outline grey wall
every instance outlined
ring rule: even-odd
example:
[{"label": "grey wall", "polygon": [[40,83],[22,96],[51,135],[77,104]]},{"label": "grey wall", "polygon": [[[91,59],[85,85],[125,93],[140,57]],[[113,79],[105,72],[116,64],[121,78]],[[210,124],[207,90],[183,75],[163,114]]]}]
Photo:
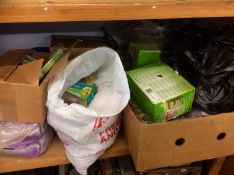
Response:
[{"label": "grey wall", "polygon": [[[9,49],[16,48],[23,48],[44,47],[48,47],[50,44],[50,38],[52,34],[74,35],[89,36],[102,36],[103,34],[100,29],[102,26],[108,29],[112,29],[120,23],[116,22],[67,22],[65,23],[30,23],[8,24],[0,24],[0,55],[4,52]],[[122,23],[127,23],[126,21]]]}]

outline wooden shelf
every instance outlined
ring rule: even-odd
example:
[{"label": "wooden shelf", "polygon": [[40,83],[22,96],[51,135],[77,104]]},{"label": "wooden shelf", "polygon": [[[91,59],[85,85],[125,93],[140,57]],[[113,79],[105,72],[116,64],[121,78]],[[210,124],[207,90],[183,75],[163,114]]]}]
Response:
[{"label": "wooden shelf", "polygon": [[54,22],[77,21],[91,21],[114,20],[123,20],[146,19],[157,19],[180,18],[189,18],[212,17],[225,17],[234,16],[234,5],[233,1],[227,0],[49,0],[51,1],[43,0],[39,0],[35,1],[31,0],[0,0],[0,23],[27,22]]},{"label": "wooden shelf", "polygon": [[[56,137],[53,141],[48,149],[42,156],[35,158],[24,158],[16,157],[0,156],[0,173],[7,172],[17,171],[29,169],[39,168],[52,166],[69,164],[69,162],[66,156],[62,142]],[[108,149],[104,153],[101,158],[107,158],[128,155],[128,150],[126,141],[123,135],[119,133],[119,135],[116,139],[115,143]]]}]

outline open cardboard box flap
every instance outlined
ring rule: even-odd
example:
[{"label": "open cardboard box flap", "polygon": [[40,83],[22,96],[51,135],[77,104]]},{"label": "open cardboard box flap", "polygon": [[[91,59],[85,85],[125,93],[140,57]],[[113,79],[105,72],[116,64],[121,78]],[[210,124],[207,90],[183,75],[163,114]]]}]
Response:
[{"label": "open cardboard box flap", "polygon": [[5,82],[11,83],[28,84],[35,86],[37,86],[39,85],[39,81],[41,69],[44,60],[42,59],[38,59],[40,60],[33,61],[26,64],[20,65],[16,68],[16,69],[9,77]]},{"label": "open cardboard box flap", "polygon": [[17,67],[17,65],[21,62],[22,58],[27,52],[27,50],[26,50],[20,49],[22,50],[11,50],[7,52],[0,57],[0,82],[4,82],[12,73]]},{"label": "open cardboard box flap", "polygon": [[[41,70],[44,60],[43,58],[38,60],[27,63],[22,65],[18,65],[22,60],[23,56],[28,52],[25,50],[11,50],[2,56],[0,60],[0,82],[26,84],[34,86],[39,86],[39,82],[40,78]],[[53,67],[46,76],[42,82],[42,84],[45,84],[49,79],[60,71],[66,66],[69,55],[69,52],[66,52],[62,57]]]},{"label": "open cardboard box flap", "polygon": [[36,60],[26,64],[20,65],[23,57],[28,52],[18,51],[12,51],[12,50],[4,54],[0,59],[0,75],[1,79],[0,84],[0,120],[3,121],[19,122],[38,123],[43,123],[46,118],[46,108],[45,104],[47,96],[47,88],[48,82],[52,76],[56,75],[60,71],[67,65],[68,55],[69,57],[69,52],[66,52],[62,57],[53,67],[48,73],[41,83],[39,82],[41,70],[43,63],[43,59]]}]

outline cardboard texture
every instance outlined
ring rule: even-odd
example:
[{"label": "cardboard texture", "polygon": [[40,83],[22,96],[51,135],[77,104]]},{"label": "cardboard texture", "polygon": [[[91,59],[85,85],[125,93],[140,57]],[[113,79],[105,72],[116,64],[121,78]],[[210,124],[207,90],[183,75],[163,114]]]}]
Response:
[{"label": "cardboard texture", "polygon": [[51,44],[51,52],[57,44],[61,43],[63,44],[65,48],[69,48],[74,43],[77,41],[79,42],[71,49],[70,58],[73,58],[91,49],[93,49],[97,47],[106,46],[107,46],[106,42],[105,42],[104,38],[100,37],[79,36],[75,36],[57,35],[52,35]]},{"label": "cardboard texture", "polygon": [[33,61],[26,64],[20,65],[15,70],[5,81],[5,82],[12,83],[28,84],[36,86],[40,85],[39,84],[39,77],[41,70],[42,65],[43,63],[43,59],[41,59],[39,60]]},{"label": "cardboard texture", "polygon": [[[15,70],[17,66],[21,61],[18,57],[20,57],[20,58],[24,56],[27,52],[26,50],[12,50],[7,53],[7,60],[6,58],[5,60],[6,56],[5,54],[0,57],[0,68],[1,66],[0,73],[0,82],[4,81],[4,80],[9,77],[11,73]],[[14,55],[18,55],[17,57]]]},{"label": "cardboard texture", "polygon": [[145,171],[144,173],[148,175],[200,175],[201,173],[202,168],[198,166],[190,166],[188,167],[183,167],[175,168],[161,169]]},{"label": "cardboard texture", "polygon": [[0,57],[0,73],[1,77],[0,86],[0,121],[22,122],[37,123],[43,123],[46,117],[46,109],[45,105],[47,94],[47,90],[48,80],[54,75],[60,71],[66,64],[69,54],[64,55],[54,66],[41,83],[39,84],[40,71],[43,63],[43,59],[41,59],[25,64],[17,66],[22,60],[22,57],[26,54],[27,50],[10,50]]},{"label": "cardboard texture", "polygon": [[141,123],[135,116],[135,115],[129,106],[127,106],[124,111],[124,128],[129,150],[134,162],[137,171],[141,171],[159,168],[179,165],[197,161],[216,158],[234,154],[234,147],[232,146],[234,143],[234,129],[233,125],[234,121],[234,113],[225,113],[207,117],[193,118],[160,123],[148,124]]}]

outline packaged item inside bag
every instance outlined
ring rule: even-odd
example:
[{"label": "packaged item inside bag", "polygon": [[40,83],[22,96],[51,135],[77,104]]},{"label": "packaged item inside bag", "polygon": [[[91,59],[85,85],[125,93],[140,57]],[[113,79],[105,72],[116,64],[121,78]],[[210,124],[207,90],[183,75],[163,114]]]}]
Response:
[{"label": "packaged item inside bag", "polygon": [[75,103],[88,107],[89,105],[92,101],[97,91],[97,88],[94,82],[96,80],[96,76],[97,75],[93,74],[89,76],[88,76],[77,82],[73,85],[67,88],[62,98],[64,99],[64,102],[68,104]]}]

